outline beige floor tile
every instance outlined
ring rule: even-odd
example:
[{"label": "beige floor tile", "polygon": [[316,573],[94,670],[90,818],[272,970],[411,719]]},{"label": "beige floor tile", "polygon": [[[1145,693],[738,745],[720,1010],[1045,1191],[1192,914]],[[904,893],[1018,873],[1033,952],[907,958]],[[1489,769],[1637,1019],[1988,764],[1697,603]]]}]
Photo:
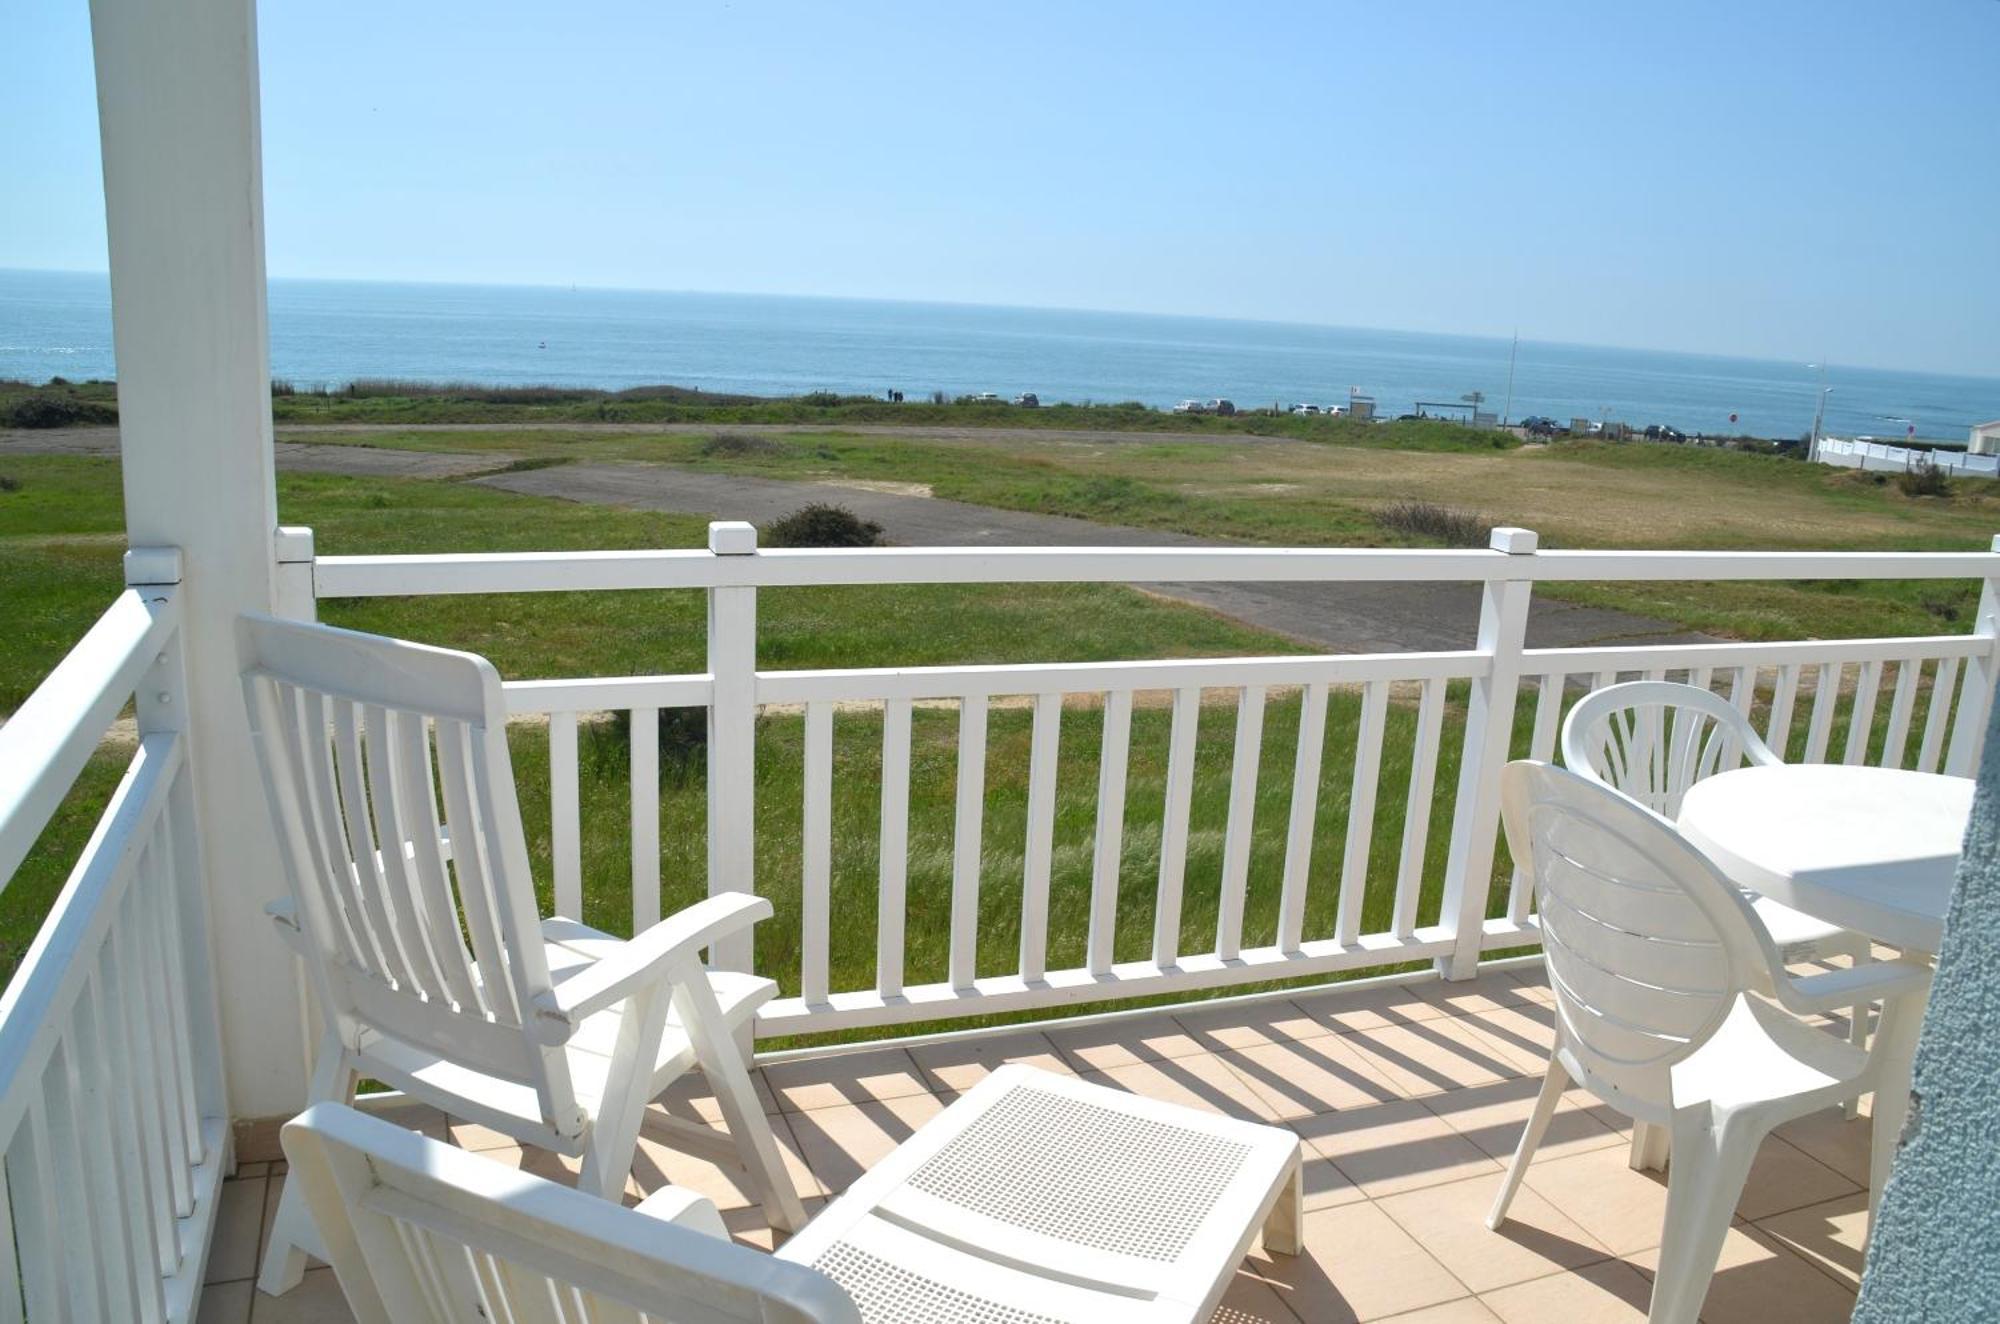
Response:
[{"label": "beige floor tile", "polygon": [[394,1102],[368,1106],[363,1095],[362,1110],[386,1122],[441,1140],[447,1137],[448,1120],[442,1110],[430,1105],[405,1098]]},{"label": "beige floor tile", "polygon": [[1248,1270],[1268,1282],[1297,1317],[1313,1324],[1374,1320],[1465,1297],[1467,1289],[1373,1203],[1361,1202],[1310,1212],[1305,1219],[1305,1253],[1296,1257],[1256,1254],[1247,1263]]},{"label": "beige floor tile", "polygon": [[1532,1163],[1525,1183],[1612,1252],[1624,1256],[1659,1244],[1668,1190],[1662,1174],[1633,1172],[1628,1166],[1625,1148],[1617,1146]]},{"label": "beige floor tile", "polygon": [[[1424,1096],[1422,1102],[1485,1153],[1504,1162],[1511,1159],[1540,1090],[1541,1080],[1538,1075]],[[1566,1092],[1537,1151],[1538,1157],[1549,1158],[1622,1144],[1624,1140],[1612,1124],[1618,1117],[1585,1091],[1574,1089]]]},{"label": "beige floor tile", "polygon": [[855,1105],[814,1109],[788,1117],[799,1150],[826,1193],[839,1193],[941,1111],[945,1104],[932,1095],[904,1095]]},{"label": "beige floor tile", "polygon": [[211,1284],[203,1287],[196,1317],[196,1324],[248,1324],[255,1292],[254,1281],[246,1280]]},{"label": "beige floor tile", "polygon": [[1555,1007],[1536,1001],[1524,1001],[1460,1015],[1452,1023],[1469,1031],[1522,1071],[1539,1076],[1546,1068],[1555,1047]]},{"label": "beige floor tile", "polygon": [[1867,1196],[1859,1191],[1849,1196],[1771,1217],[1756,1224],[1758,1230],[1808,1259],[1851,1291],[1858,1291],[1863,1264],[1867,1232]]},{"label": "beige floor tile", "polygon": [[1628,1264],[1609,1259],[1577,1270],[1500,1289],[1481,1296],[1481,1301],[1508,1324],[1644,1324],[1651,1293],[1651,1281]]},{"label": "beige floor tile", "polygon": [[352,1324],[353,1317],[331,1268],[309,1269],[299,1286],[281,1297],[255,1293],[250,1317],[253,1324]]},{"label": "beige floor tile", "polygon": [[1864,1186],[1870,1181],[1871,1120],[1865,1115],[1849,1122],[1839,1107],[1815,1113],[1778,1127],[1774,1134],[1857,1185]]},{"label": "beige floor tile", "polygon": [[1101,1070],[1147,1061],[1181,1057],[1206,1051],[1203,1045],[1187,1033],[1175,1019],[1163,1014],[1130,1021],[1121,1021],[1047,1031],[1047,1037],[1075,1071]]},{"label": "beige floor tile", "polygon": [[519,1147],[520,1142],[516,1137],[479,1124],[456,1119],[447,1119],[446,1134],[441,1138],[458,1147],[472,1152],[476,1152],[499,1148]]},{"label": "beige floor tile", "polygon": [[1302,1144],[1302,1176],[1305,1206],[1308,1211],[1361,1201],[1366,1198],[1358,1186],[1329,1159],[1317,1153],[1310,1144]]},{"label": "beige floor tile", "polygon": [[1209,1324],[1298,1324],[1297,1318],[1284,1303],[1277,1290],[1261,1278],[1250,1272],[1239,1272],[1233,1278],[1219,1306],[1210,1317]]},{"label": "beige floor tile", "polygon": [[[668,1183],[690,1189],[708,1198],[720,1210],[728,1211],[753,1204],[741,1168],[717,1164],[676,1149],[660,1140],[642,1134],[633,1165],[633,1176],[639,1188],[650,1194]],[[788,1173],[802,1198],[824,1193],[802,1154],[787,1114],[765,1114]],[[718,1135],[728,1135],[718,1124],[714,1128]]]},{"label": "beige floor tile", "polygon": [[1060,1074],[1073,1074],[1072,1068],[1046,1036],[1036,1031],[938,1043],[909,1050],[931,1091],[965,1092],[999,1066],[1017,1063]]},{"label": "beige floor tile", "polygon": [[226,1180],[221,1187],[205,1282],[214,1283],[254,1277],[257,1271],[257,1256],[260,1249],[268,1178]]},{"label": "beige floor tile", "polygon": [[1386,1197],[1376,1203],[1472,1291],[1485,1292],[1608,1258],[1608,1251],[1575,1223],[1525,1186],[1511,1204],[1507,1221],[1498,1230],[1488,1230],[1484,1221],[1501,1183],[1497,1177],[1484,1176]]},{"label": "beige floor tile", "polygon": [[[782,1245],[788,1236],[774,1230],[766,1220],[761,1209],[752,1206],[720,1211],[725,1226],[734,1240],[754,1249],[769,1252]],[[823,1196],[807,1196],[801,1200],[808,1221],[829,1202]]]},{"label": "beige floor tile", "polygon": [[[722,1120],[721,1109],[704,1075],[699,1070],[689,1072],[675,1080],[652,1106],[676,1116],[712,1123]],[[752,1070],[750,1076],[761,1107],[766,1111],[777,1111],[779,1106],[761,1070]]]},{"label": "beige floor tile", "polygon": [[1510,975],[1500,971],[1486,971],[1469,980],[1451,981],[1436,979],[1419,981],[1409,986],[1421,998],[1453,1015],[1475,1014],[1533,1000],[1526,989]]},{"label": "beige floor tile", "polygon": [[1545,965],[1539,963],[1532,966],[1524,967],[1506,972],[1533,1000],[1551,1004],[1554,999],[1553,991],[1549,983]]},{"label": "beige floor tile", "polygon": [[[1839,1324],[1851,1317],[1855,1295],[1815,1266],[1756,1229],[1737,1225],[1728,1233],[1699,1315],[1704,1324]],[[1634,1257],[1635,1264],[1649,1275],[1657,1271],[1657,1249]]]},{"label": "beige floor tile", "polygon": [[1523,1071],[1486,1042],[1447,1018],[1406,1025],[1390,1025],[1343,1035],[1343,1041],[1354,1048],[1374,1074],[1388,1082],[1400,1095],[1416,1097],[1448,1090],[1473,1087],[1521,1076]]},{"label": "beige floor tile", "polygon": [[1332,989],[1323,993],[1294,995],[1290,1001],[1308,1016],[1336,1032],[1362,1031],[1441,1018],[1448,1014],[1445,1009],[1418,996],[1412,984],[1370,986],[1364,989]]},{"label": "beige floor tile", "polygon": [[1210,1050],[1238,1050],[1319,1037],[1333,1032],[1331,1026],[1308,1015],[1292,1002],[1281,1000],[1192,1010],[1177,1015],[1178,1023],[1202,1046]]},{"label": "beige floor tile", "polygon": [[1850,1180],[1773,1135],[1761,1145],[1735,1212],[1745,1220],[1756,1221],[1784,1212],[1818,1204],[1861,1189],[1861,1184]]},{"label": "beige floor tile", "polygon": [[1247,1120],[1271,1122],[1279,1119],[1268,1102],[1230,1065],[1235,1054],[1197,1055],[1142,1063],[1082,1074],[1082,1079],[1147,1097]]},{"label": "beige floor tile", "polygon": [[1468,1297],[1415,1311],[1384,1318],[1379,1324],[1498,1324],[1498,1317],[1477,1299]]},{"label": "beige floor tile", "polygon": [[271,1164],[267,1161],[262,1162],[238,1163],[235,1173],[229,1174],[229,1180],[245,1180],[261,1178],[268,1175]]},{"label": "beige floor tile", "polygon": [[1261,1046],[1228,1055],[1228,1059],[1266,1102],[1270,1115],[1285,1121],[1340,1110],[1362,1108],[1400,1097],[1400,1092],[1365,1062],[1342,1035],[1327,1034],[1316,1038]]},{"label": "beige floor tile", "polygon": [[913,1059],[902,1049],[888,1049],[772,1064],[761,1069],[782,1110],[794,1112],[823,1107],[852,1106],[872,1101],[929,1093],[929,1089]]},{"label": "beige floor tile", "polygon": [[1399,1192],[1483,1175],[1497,1180],[1502,1166],[1416,1100],[1395,1100],[1296,1120],[1292,1124],[1316,1155],[1329,1159],[1372,1200]]}]

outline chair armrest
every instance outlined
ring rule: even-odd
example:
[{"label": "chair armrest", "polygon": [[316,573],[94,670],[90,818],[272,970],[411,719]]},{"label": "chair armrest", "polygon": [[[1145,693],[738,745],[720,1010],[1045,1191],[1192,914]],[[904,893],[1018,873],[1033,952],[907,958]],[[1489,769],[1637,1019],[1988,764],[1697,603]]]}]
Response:
[{"label": "chair armrest", "polygon": [[636,1213],[692,1229],[725,1241],[730,1239],[727,1229],[711,1200],[688,1189],[669,1184],[647,1196],[635,1208]]},{"label": "chair armrest", "polygon": [[1804,977],[1781,977],[1775,980],[1774,995],[1779,1004],[1796,1014],[1808,1015],[1896,997],[1926,995],[1931,978],[1929,965],[1909,958],[1883,962],[1873,962]]},{"label": "chair armrest", "polygon": [[750,893],[723,893],[686,908],[648,928],[610,956],[596,962],[536,999],[536,1015],[551,1043],[565,1042],[580,1022],[630,996],[638,987],[662,977],[671,963],[692,956],[721,937],[749,927],[774,913],[770,900]]}]

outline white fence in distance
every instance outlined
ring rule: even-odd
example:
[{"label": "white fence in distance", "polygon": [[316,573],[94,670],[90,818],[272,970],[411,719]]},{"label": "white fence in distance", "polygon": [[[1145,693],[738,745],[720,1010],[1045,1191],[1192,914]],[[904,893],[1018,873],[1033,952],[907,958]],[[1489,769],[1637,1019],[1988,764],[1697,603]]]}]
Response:
[{"label": "white fence in distance", "polygon": [[1823,437],[1816,448],[1815,457],[1820,463],[1877,472],[1908,472],[1932,463],[1948,475],[2000,479],[2000,455],[1978,455],[1959,451],[1912,448],[1864,440]]}]

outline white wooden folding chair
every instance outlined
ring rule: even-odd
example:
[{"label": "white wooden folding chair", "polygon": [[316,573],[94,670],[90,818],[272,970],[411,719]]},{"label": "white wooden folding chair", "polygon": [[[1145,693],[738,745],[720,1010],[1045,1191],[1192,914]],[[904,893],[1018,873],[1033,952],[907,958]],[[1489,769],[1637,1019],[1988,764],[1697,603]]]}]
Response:
[{"label": "white wooden folding chair", "polygon": [[[664,919],[627,943],[566,917],[539,919],[509,759],[500,677],[483,657],[318,625],[247,616],[239,619],[239,657],[254,738],[291,895],[269,908],[279,933],[303,960],[325,1022],[309,1099],[350,1100],[359,1078],[378,1079],[454,1116],[582,1161],[579,1188],[612,1201],[622,1194],[643,1121],[667,1140],[741,1166],[773,1225],[794,1231],[805,1219],[733,1036],[776,990],[771,980],[703,968],[702,948],[771,914],[770,902],[747,894],[716,896]],[[275,1294],[296,1285],[315,1242],[301,1203],[288,1185],[262,1268],[260,1287]],[[730,1135],[646,1115],[646,1103],[697,1064],[713,1090]]]},{"label": "white wooden folding chair", "polygon": [[[1704,778],[1740,767],[1780,764],[1784,760],[1757,734],[1748,717],[1722,696],[1700,686],[1660,681],[1637,681],[1610,685],[1586,695],[1571,709],[1562,729],[1563,762],[1570,770],[1605,783],[1667,819],[1677,819],[1686,790]],[[1816,918],[1750,891],[1753,911],[1788,965],[1844,955],[1857,965],[1871,958],[1872,944],[1866,936]],[[1660,1168],[1666,1159],[1665,1134],[1643,1124],[1635,1127],[1630,1149],[1632,1168]],[[1870,1008],[1863,1003],[1849,1009],[1849,1041],[1866,1044]]]},{"label": "white wooden folding chair", "polygon": [[1556,1017],[1556,1043],[1541,1090],[1487,1222],[1498,1228],[1565,1090],[1574,1081],[1635,1121],[1664,1127],[1671,1136],[1668,1204],[1649,1319],[1655,1324],[1693,1324],[1755,1153],[1773,1127],[1873,1089],[1882,1070],[1881,1047],[1867,1052],[1799,1018],[1858,1001],[1883,1001],[1886,1015],[1904,1019],[1928,995],[1929,971],[1918,961],[1881,962],[1802,977],[1790,976],[1746,897],[1664,818],[1601,783],[1544,763],[1520,761],[1503,772],[1502,805],[1508,843],[1533,880]]},{"label": "white wooden folding chair", "polygon": [[1242,1259],[1260,1234],[1273,1253],[1298,1254],[1303,1216],[1300,1138],[1289,1130],[1230,1119],[1014,1064],[995,1071],[904,1141],[772,1256],[730,1244],[712,1204],[668,1186],[629,1211],[467,1154],[337,1104],[317,1105],[284,1128],[283,1143],[344,1292],[361,1324],[453,1324],[486,1321],[646,1320],[814,1324],[1208,1324]]}]

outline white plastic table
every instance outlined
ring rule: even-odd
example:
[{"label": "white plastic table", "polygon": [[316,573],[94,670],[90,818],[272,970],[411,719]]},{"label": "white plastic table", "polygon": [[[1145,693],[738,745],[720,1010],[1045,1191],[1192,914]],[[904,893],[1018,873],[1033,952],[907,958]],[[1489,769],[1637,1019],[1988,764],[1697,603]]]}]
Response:
[{"label": "white plastic table", "polygon": [[[1817,918],[1860,932],[1915,956],[1938,951],[1975,785],[1970,779],[1891,769],[1835,765],[1793,764],[1743,768],[1707,778],[1690,788],[1683,799],[1679,827],[1732,881]],[[1871,1215],[1908,1112],[1914,1051],[1921,1024],[1921,1005],[1912,1001],[1901,1019],[1884,1016],[1876,1031],[1884,1069],[1872,1109]]]},{"label": "white plastic table", "polygon": [[1738,884],[1808,914],[1911,952],[1937,952],[1975,784],[1969,779],[1891,769],[1837,765],[1793,764],[1744,768],[1705,779],[1687,790],[1680,815],[1680,829]]}]

